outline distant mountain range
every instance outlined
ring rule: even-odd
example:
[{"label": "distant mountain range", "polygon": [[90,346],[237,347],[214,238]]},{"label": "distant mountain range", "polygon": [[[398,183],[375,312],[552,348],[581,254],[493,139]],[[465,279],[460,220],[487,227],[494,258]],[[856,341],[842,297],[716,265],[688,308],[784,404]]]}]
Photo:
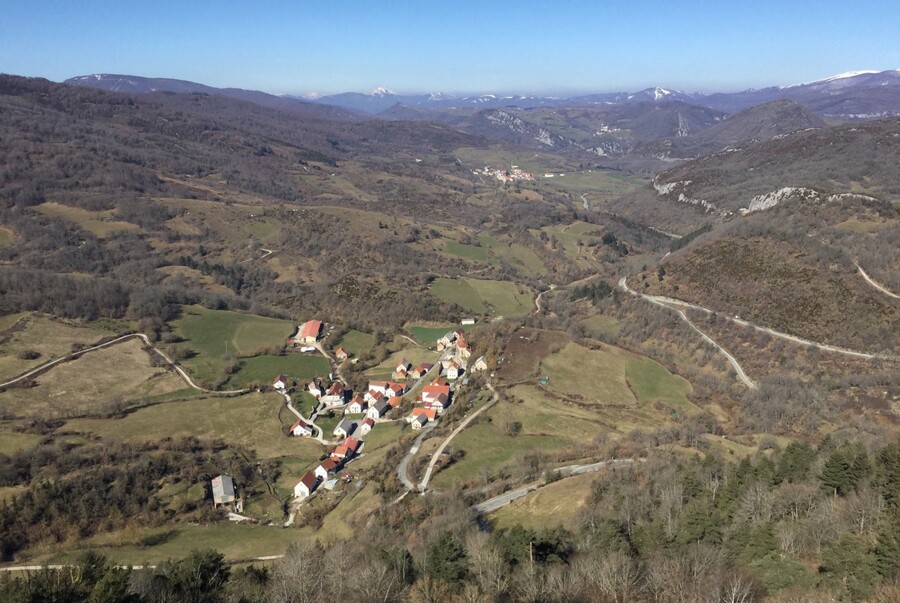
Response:
[{"label": "distant mountain range", "polygon": [[75,77],[65,80],[64,84],[116,92],[135,94],[170,93],[217,95],[253,103],[274,109],[300,113],[316,117],[339,119],[356,119],[356,114],[335,106],[318,104],[292,97],[274,95],[259,91],[230,88],[217,88],[198,83],[183,80],[164,78],[152,78],[128,75],[108,74],[95,74]]},{"label": "distant mountain range", "polygon": [[841,119],[869,119],[900,114],[900,69],[879,72],[861,71],[841,74],[818,81],[790,86],[777,86],[731,93],[686,93],[660,87],[654,87],[631,93],[621,92],[575,96],[566,98],[510,95],[505,96],[487,95],[457,97],[443,94],[397,95],[381,87],[369,93],[348,93],[318,97],[314,102],[332,105],[375,115],[400,104],[407,107],[431,109],[461,109],[558,107],[593,104],[621,104],[658,103],[679,101],[730,113],[773,100],[788,99],[805,106],[822,117]]},{"label": "distant mountain range", "polygon": [[[473,110],[493,108],[527,108],[596,105],[622,105],[679,101],[731,114],[752,106],[781,99],[788,99],[806,107],[821,117],[846,120],[863,120],[900,114],[900,69],[879,72],[867,71],[848,72],[814,82],[729,93],[687,93],[660,87],[654,87],[632,93],[624,92],[558,97],[486,94],[473,96],[456,96],[439,93],[406,95],[396,94],[384,88],[378,88],[368,93],[349,92],[310,99],[294,96],[277,96],[261,92],[230,88],[216,88],[182,80],[109,74],[80,76],[66,80],[66,84],[130,93],[169,92],[219,94],[281,109],[309,110],[316,105],[338,107],[352,112],[373,115],[391,111],[396,115],[395,106],[424,110]],[[336,113],[334,117],[348,117]]]}]

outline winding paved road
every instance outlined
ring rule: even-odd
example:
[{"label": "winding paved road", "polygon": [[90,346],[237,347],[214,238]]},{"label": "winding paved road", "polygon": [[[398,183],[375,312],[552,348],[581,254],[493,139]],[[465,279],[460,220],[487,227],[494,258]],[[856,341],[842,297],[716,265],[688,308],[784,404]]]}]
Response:
[{"label": "winding paved road", "polygon": [[407,491],[397,499],[399,501],[408,492],[416,490],[416,485],[408,478],[408,464],[419,450],[426,435],[435,427],[436,423],[432,423],[424,427],[414,441],[410,449],[398,465],[397,472],[399,478]]},{"label": "winding paved road", "polygon": [[625,291],[633,295],[638,296],[654,304],[676,312],[680,317],[684,321],[706,341],[724,355],[734,369],[739,379],[750,389],[758,389],[756,383],[752,381],[732,354],[693,324],[684,312],[676,308],[672,307],[663,301],[668,299],[638,293],[627,286],[626,277],[622,277],[619,282],[619,286]]},{"label": "winding paved road", "polygon": [[[512,490],[472,506],[471,509],[481,514],[491,513],[536,490],[547,484],[541,481],[532,483],[517,489]],[[608,467],[612,467],[635,462],[635,459],[614,459],[585,465],[573,465],[562,467],[556,470],[569,476],[579,475],[587,473],[596,472]]]},{"label": "winding paved road", "polygon": [[0,383],[0,389],[9,386],[50,369],[56,365],[76,358],[84,354],[104,348],[135,338],[139,338],[179,374],[184,381],[191,387],[201,392],[231,395],[248,393],[248,389],[222,391],[206,389],[195,383],[186,371],[164,352],[154,346],[146,335],[142,333],[133,333],[118,337],[107,342],[89,347],[43,364],[15,378],[4,383]]},{"label": "winding paved road", "polygon": [[493,394],[493,398],[476,411],[472,413],[462,421],[444,441],[434,453],[428,465],[424,475],[418,487],[419,491],[425,493],[435,466],[441,455],[452,440],[457,435],[469,425],[476,417],[499,401],[499,394],[494,388],[492,384],[488,382],[487,387]]}]

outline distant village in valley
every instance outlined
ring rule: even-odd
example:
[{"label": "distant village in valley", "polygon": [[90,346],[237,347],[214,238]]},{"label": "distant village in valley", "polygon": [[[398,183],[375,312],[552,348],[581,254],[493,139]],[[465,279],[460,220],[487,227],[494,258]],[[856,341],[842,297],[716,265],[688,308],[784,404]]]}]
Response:
[{"label": "distant village in valley", "polygon": [[509,170],[501,169],[496,169],[489,166],[473,170],[473,175],[480,175],[495,178],[501,182],[522,181],[535,181],[534,174],[523,170],[516,165],[512,165]]},{"label": "distant village in valley", "polygon": [[[290,348],[302,353],[318,353],[329,360],[333,372],[308,381],[295,379],[285,374],[276,375],[271,384],[272,389],[283,396],[288,409],[297,417],[286,433],[290,437],[314,438],[326,448],[326,454],[318,465],[300,476],[293,489],[295,506],[307,499],[320,488],[332,490],[341,479],[351,481],[353,476],[343,470],[364,451],[366,437],[382,423],[404,421],[415,431],[433,428],[453,401],[457,388],[467,382],[466,375],[487,371],[488,365],[484,355],[472,360],[472,351],[463,328],[451,330],[435,341],[435,348],[440,355],[436,362],[414,365],[403,358],[394,366],[390,381],[370,380],[365,391],[354,392],[342,376],[341,367],[358,361],[342,346],[330,351],[323,346],[324,324],[318,320],[309,320],[295,329],[287,342]],[[242,505],[231,476],[221,475],[211,480],[214,506],[225,505],[240,513]],[[317,400],[314,409],[306,417],[293,406],[294,396],[305,392]],[[315,420],[323,413],[336,413],[342,418],[330,433],[325,433]],[[474,324],[474,319],[465,319],[462,324]]]}]

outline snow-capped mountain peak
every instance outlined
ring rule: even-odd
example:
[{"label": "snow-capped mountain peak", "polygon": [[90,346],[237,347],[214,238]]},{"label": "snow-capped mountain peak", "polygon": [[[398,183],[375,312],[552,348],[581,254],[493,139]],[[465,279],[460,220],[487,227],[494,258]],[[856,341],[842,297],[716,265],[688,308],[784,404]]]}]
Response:
[{"label": "snow-capped mountain peak", "polygon": [[858,71],[850,71],[838,74],[821,80],[822,82],[826,82],[849,78],[861,75],[874,74],[879,72],[872,70],[860,70]]},{"label": "snow-capped mountain peak", "polygon": [[390,90],[384,87],[378,87],[367,94],[371,96],[376,96],[380,97],[388,95],[393,95],[394,93]]}]

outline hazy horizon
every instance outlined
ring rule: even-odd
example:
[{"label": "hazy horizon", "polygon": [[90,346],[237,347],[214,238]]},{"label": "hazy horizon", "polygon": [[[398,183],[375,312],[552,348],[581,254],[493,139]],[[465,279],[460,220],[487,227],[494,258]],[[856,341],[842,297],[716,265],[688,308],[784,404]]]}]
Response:
[{"label": "hazy horizon", "polygon": [[234,2],[182,4],[169,1],[151,4],[110,3],[99,10],[64,2],[41,1],[9,5],[0,24],[0,71],[61,81],[74,76],[107,73],[189,80],[217,87],[233,87],[296,95],[366,92],[381,86],[400,94],[424,93],[570,96],[587,93],[634,91],[656,86],[687,92],[733,91],[813,81],[847,71],[896,69],[900,64],[900,45],[897,41],[900,5],[877,0],[862,11],[843,5],[827,7],[804,0],[790,5],[769,1],[743,6],[712,6],[698,2],[678,6],[643,0],[624,6],[603,6],[598,3],[564,2],[553,5],[524,0],[509,8],[465,2],[450,7],[421,3],[394,3],[389,6],[363,1],[349,5],[267,2],[247,6]]}]

